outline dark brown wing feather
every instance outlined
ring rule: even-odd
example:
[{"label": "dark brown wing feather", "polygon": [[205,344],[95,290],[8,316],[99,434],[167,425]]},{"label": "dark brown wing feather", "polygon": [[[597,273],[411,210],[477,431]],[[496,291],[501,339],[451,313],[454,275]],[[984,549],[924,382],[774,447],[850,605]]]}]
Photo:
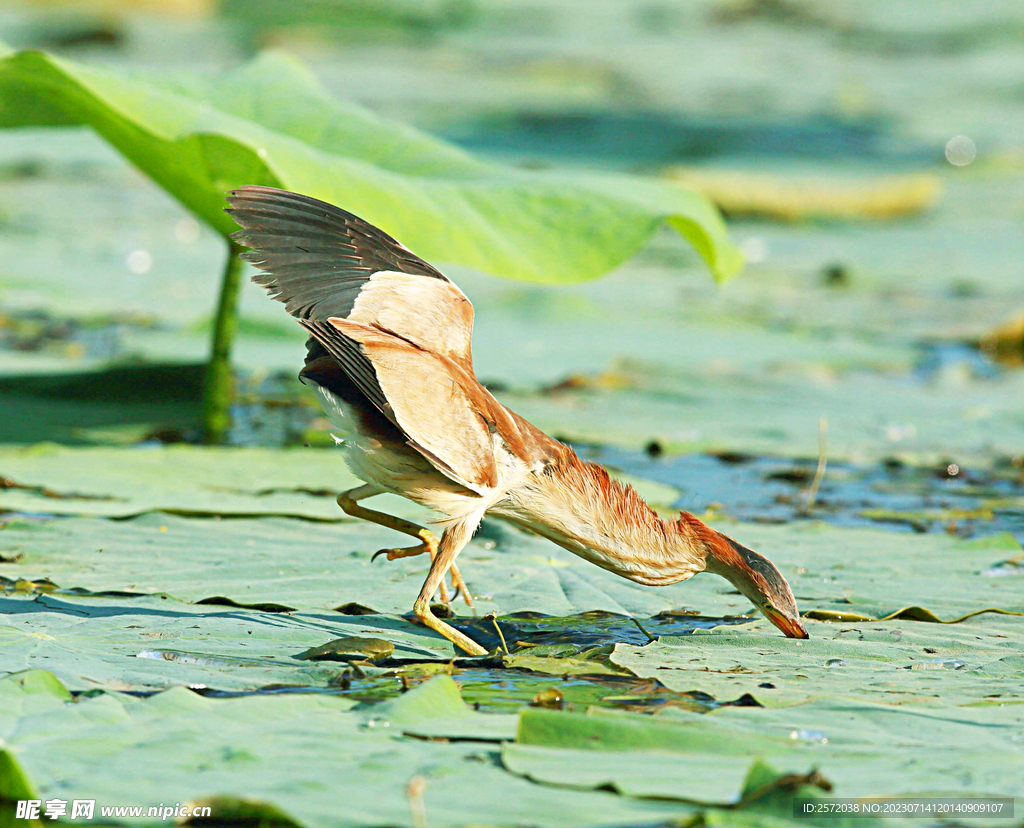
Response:
[{"label": "dark brown wing feather", "polygon": [[[470,351],[473,313],[471,303],[445,276],[378,229],[330,204],[286,191],[254,186],[240,188],[229,193],[230,213],[243,229],[232,237],[253,249],[242,256],[263,272],[254,278],[308,330],[318,347],[309,347],[304,375],[342,396],[352,394],[340,377],[323,368],[323,355],[328,353],[364,400],[402,432],[408,443],[448,477],[471,488],[495,486],[496,470],[487,423],[473,404],[473,395],[489,396],[473,378]],[[458,361],[449,371],[443,368],[449,358]]]},{"label": "dark brown wing feather", "polygon": [[358,345],[327,322],[330,317],[348,317],[361,290],[375,272],[396,271],[447,281],[446,277],[387,234],[354,215],[328,203],[293,192],[262,186],[245,186],[229,192],[227,199],[231,207],[226,210],[242,229],[231,237],[251,249],[240,256],[262,271],[252,280],[266,288],[271,297],[285,304],[286,308],[336,360],[356,387],[374,407],[394,422],[393,414],[377,380],[375,370]]},{"label": "dark brown wing feather", "polygon": [[307,196],[268,187],[246,186],[229,192],[227,199],[231,206],[227,211],[242,229],[231,236],[241,244],[252,249],[241,256],[264,272],[253,278],[255,282],[265,287],[273,298],[284,303],[288,312],[297,318],[325,321],[330,317],[346,318],[351,311],[360,290],[375,272],[396,271],[448,281],[445,276],[384,232],[340,208]]}]

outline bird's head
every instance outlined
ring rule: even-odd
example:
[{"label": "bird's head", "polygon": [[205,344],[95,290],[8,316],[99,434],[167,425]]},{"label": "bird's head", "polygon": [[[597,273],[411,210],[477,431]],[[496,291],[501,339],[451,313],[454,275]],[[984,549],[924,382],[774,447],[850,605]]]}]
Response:
[{"label": "bird's head", "polygon": [[712,545],[706,569],[720,575],[728,580],[764,614],[770,622],[782,631],[787,637],[805,639],[809,637],[802,623],[793,593],[786,579],[768,559],[720,534],[721,541]]}]

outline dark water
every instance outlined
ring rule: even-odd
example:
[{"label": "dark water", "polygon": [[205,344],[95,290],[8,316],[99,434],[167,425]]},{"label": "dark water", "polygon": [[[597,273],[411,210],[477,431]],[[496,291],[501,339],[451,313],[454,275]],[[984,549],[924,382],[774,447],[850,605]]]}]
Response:
[{"label": "dark water", "polygon": [[[729,700],[717,700],[703,693],[680,693],[669,690],[656,681],[613,675],[549,675],[513,669],[451,668],[451,675],[459,686],[465,702],[477,710],[495,713],[514,713],[524,705],[552,707],[558,709],[582,709],[593,705],[637,712],[654,712],[667,707],[678,707],[701,713],[724,706],[756,706],[748,696]],[[220,698],[256,695],[303,693],[311,692],[342,696],[371,704],[393,698],[437,673],[404,668],[372,676],[347,678],[345,688],[269,687],[251,693],[204,691],[204,695]]]},{"label": "dark water", "polygon": [[918,165],[934,161],[934,147],[901,145],[891,139],[891,122],[881,116],[852,120],[821,113],[798,118],[735,118],[656,111],[593,110],[572,112],[524,111],[481,116],[442,130],[443,136],[470,150],[484,154],[541,162],[546,160],[598,162],[615,165],[754,158],[853,159],[883,161],[890,165]]},{"label": "dark water", "polygon": [[[558,645],[570,642],[577,651],[623,643],[641,645],[648,643],[651,636],[688,634],[697,629],[706,629],[726,623],[741,623],[751,620],[743,615],[732,618],[714,618],[675,611],[661,613],[651,618],[641,620],[639,624],[631,618],[604,611],[592,611],[564,617],[553,617],[535,613],[518,613],[496,619],[505,642],[511,652],[521,652],[525,649]],[[463,631],[491,651],[502,646],[494,621],[484,618],[458,618],[449,619],[449,623]]]},{"label": "dark water", "polygon": [[740,454],[653,456],[649,453],[607,447],[579,446],[582,456],[633,475],[671,485],[683,492],[675,507],[700,513],[712,506],[737,520],[778,523],[811,518],[843,526],[871,526],[914,532],[944,531],[966,536],[1007,531],[1024,540],[1024,470],[1017,459],[1007,457],[990,469],[963,468],[952,457],[933,467],[910,467],[894,459],[865,467],[835,462],[828,464],[812,507],[807,511],[808,493],[816,471],[817,462]]}]

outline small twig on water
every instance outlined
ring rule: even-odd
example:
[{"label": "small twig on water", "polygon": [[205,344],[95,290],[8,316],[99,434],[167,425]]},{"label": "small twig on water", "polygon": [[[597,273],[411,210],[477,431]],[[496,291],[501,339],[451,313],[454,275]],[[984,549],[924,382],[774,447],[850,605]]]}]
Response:
[{"label": "small twig on water", "polygon": [[421,775],[416,775],[409,780],[407,791],[411,812],[411,821],[414,828],[427,828],[427,824],[423,794],[425,790],[427,781],[425,777]]},{"label": "small twig on water", "polygon": [[630,616],[631,619],[634,623],[644,635],[648,638],[648,642],[651,643],[655,642],[658,639],[650,633],[640,622],[637,618]]},{"label": "small twig on water", "polygon": [[801,511],[802,515],[809,515],[814,507],[820,484],[823,478],[827,465],[827,419],[824,415],[819,418],[819,447],[817,467],[812,481],[807,493],[806,501]]},{"label": "small twig on water", "polygon": [[503,634],[497,622],[497,617],[495,612],[491,612],[484,618],[487,620],[491,620],[501,641],[502,647],[505,654],[510,654]]}]

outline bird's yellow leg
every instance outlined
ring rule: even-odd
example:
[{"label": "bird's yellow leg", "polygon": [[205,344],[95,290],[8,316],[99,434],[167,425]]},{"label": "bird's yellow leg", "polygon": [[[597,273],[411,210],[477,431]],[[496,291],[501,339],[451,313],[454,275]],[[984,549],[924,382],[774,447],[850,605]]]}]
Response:
[{"label": "bird's yellow leg", "polygon": [[[388,561],[427,553],[434,562],[439,544],[437,536],[428,529],[406,520],[361,506],[357,501],[382,493],[381,489],[370,483],[338,494],[337,501],[339,507],[347,514],[419,539],[420,543],[412,547],[380,549],[374,554],[371,561],[384,554]],[[446,585],[443,580],[439,585],[442,603],[447,607],[450,603]],[[458,586],[453,575],[453,586]]]},{"label": "bird's yellow leg", "polygon": [[432,613],[429,602],[431,597],[443,581],[445,574],[452,565],[456,557],[468,540],[472,531],[465,523],[452,526],[445,530],[440,541],[437,554],[432,562],[430,570],[417,599],[414,605],[414,611],[418,618],[428,627],[439,633],[470,655],[486,655],[487,651],[463,633],[438,618]]}]

